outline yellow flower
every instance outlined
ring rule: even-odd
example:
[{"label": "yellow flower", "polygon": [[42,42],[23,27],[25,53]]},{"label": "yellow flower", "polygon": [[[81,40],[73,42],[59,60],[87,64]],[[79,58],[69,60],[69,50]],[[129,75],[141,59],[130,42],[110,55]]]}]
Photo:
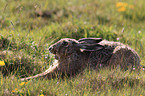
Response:
[{"label": "yellow flower", "polygon": [[0,61],[0,66],[4,66],[5,64],[5,62],[4,61]]},{"label": "yellow flower", "polygon": [[118,12],[122,12],[126,10],[126,8],[124,7],[122,7],[118,9]]},{"label": "yellow flower", "polygon": [[25,82],[25,84],[28,84],[28,82]]},{"label": "yellow flower", "polygon": [[122,2],[118,2],[117,4],[116,2],[116,7],[122,7],[123,5],[123,3]]},{"label": "yellow flower", "polygon": [[12,90],[12,92],[15,92],[15,90]]},{"label": "yellow flower", "polygon": [[26,83],[24,82],[22,82],[18,85],[22,86]]},{"label": "yellow flower", "polygon": [[11,91],[13,92],[16,92],[18,89],[19,88],[14,88],[16,89]]},{"label": "yellow flower", "polygon": [[18,85],[23,86],[24,84],[28,84],[28,82],[22,82]]},{"label": "yellow flower", "polygon": [[19,88],[15,88],[15,91],[19,90],[17,89]]},{"label": "yellow flower", "polygon": [[118,2],[117,4],[116,2],[116,7],[124,7],[128,6],[128,3]]},{"label": "yellow flower", "polygon": [[40,96],[44,96],[42,93]]},{"label": "yellow flower", "polygon": [[134,9],[134,6],[133,5],[129,5],[129,8]]}]

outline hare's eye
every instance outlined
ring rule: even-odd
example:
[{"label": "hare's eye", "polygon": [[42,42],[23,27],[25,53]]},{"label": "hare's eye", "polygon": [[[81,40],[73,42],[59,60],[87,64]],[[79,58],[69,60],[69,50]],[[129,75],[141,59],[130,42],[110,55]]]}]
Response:
[{"label": "hare's eye", "polygon": [[68,42],[64,41],[62,44],[62,45],[67,46],[68,44]]}]

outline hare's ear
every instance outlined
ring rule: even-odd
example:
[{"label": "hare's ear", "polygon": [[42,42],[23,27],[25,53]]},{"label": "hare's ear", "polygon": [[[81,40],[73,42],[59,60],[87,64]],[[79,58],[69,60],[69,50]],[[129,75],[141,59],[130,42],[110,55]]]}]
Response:
[{"label": "hare's ear", "polygon": [[83,39],[79,39],[78,42],[82,43],[95,44],[100,42],[101,40],[102,42],[102,38],[81,38]]},{"label": "hare's ear", "polygon": [[87,51],[95,51],[100,50],[104,48],[105,47],[99,44],[85,44],[79,43],[81,44],[78,44],[80,48],[81,53],[82,52]]}]

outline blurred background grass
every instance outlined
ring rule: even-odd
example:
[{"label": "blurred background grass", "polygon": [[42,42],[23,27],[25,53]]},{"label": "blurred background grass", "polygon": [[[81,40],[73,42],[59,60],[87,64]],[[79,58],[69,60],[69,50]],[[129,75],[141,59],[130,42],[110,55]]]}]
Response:
[{"label": "blurred background grass", "polygon": [[119,41],[123,43],[127,44],[137,51],[141,58],[141,64],[145,66],[145,42],[145,5],[144,0],[102,0],[1,0],[0,3],[0,60],[4,60],[5,66],[0,67],[1,72],[0,81],[0,95],[30,95],[32,96],[44,94],[45,95],[86,95],[122,95],[132,95],[141,96],[145,95],[144,88],[145,80],[143,69],[139,75],[135,72],[124,71],[117,69],[112,70],[108,69],[100,69],[96,71],[92,70],[84,70],[83,75],[79,75],[73,78],[68,78],[64,79],[58,78],[50,80],[44,79],[38,79],[29,81],[25,84],[21,86],[21,82],[18,78],[22,77],[34,75],[45,71],[53,61],[51,54],[49,54],[48,47],[54,43],[58,40],[62,38],[72,38],[77,39],[89,37],[101,38],[114,41]]}]

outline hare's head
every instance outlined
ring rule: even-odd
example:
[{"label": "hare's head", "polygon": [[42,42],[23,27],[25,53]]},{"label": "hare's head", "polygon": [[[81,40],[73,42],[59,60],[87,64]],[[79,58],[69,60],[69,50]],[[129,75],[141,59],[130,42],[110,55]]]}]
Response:
[{"label": "hare's head", "polygon": [[93,39],[89,38],[85,39],[84,38],[77,41],[78,40],[67,38],[63,38],[65,39],[62,39],[57,42],[49,47],[49,51],[54,54],[56,55],[54,56],[60,57],[69,55],[73,53],[77,53],[87,51],[95,51],[103,48],[103,46],[98,44],[98,42],[94,42],[95,40],[100,42],[102,40],[98,39],[100,40],[96,39],[92,38]]},{"label": "hare's head", "polygon": [[65,39],[62,39],[57,42],[49,47],[49,51],[59,57],[61,56],[65,56],[75,52],[79,50],[78,42],[79,43],[77,40],[68,38],[63,38]]}]

